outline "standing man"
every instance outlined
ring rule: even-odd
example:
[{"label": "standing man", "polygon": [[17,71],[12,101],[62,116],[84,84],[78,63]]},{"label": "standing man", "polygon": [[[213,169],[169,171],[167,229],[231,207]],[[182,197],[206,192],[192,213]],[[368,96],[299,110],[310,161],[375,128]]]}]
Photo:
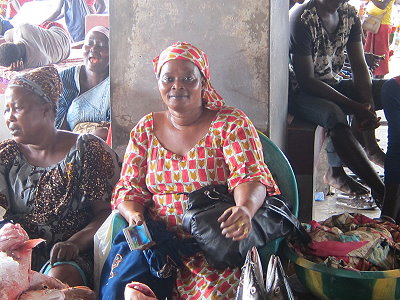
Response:
[{"label": "standing man", "polygon": [[[379,99],[378,82],[372,84],[367,65],[365,61],[361,39],[361,24],[354,7],[348,4],[348,0],[311,0],[292,9],[290,16],[290,28],[291,32],[290,41],[291,66],[290,79],[291,84],[289,108],[293,114],[303,119],[322,126],[327,129],[330,140],[327,147],[329,166],[328,173],[324,176],[325,182],[340,190],[353,195],[364,195],[369,193],[368,189],[348,176],[343,169],[342,162],[348,167],[370,187],[375,199],[378,205],[383,200],[384,186],[371,164],[370,160],[383,167],[385,155],[376,142],[374,129],[379,126],[379,120],[375,113],[374,101]],[[345,62],[345,51],[346,49],[353,73],[353,79],[345,80],[339,74]],[[347,120],[347,115],[354,115],[353,127],[357,128],[361,133],[361,141],[365,149],[360,144],[354,136]],[[373,89],[378,97],[373,97]]]},{"label": "standing man", "polygon": [[65,17],[65,21],[68,30],[74,42],[83,41],[85,38],[85,19],[86,15],[91,14],[91,12],[87,2],[95,7],[95,13],[103,13],[106,7],[104,0],[57,0],[58,2],[55,6],[54,10],[51,14],[46,21],[54,21],[60,18]]}]

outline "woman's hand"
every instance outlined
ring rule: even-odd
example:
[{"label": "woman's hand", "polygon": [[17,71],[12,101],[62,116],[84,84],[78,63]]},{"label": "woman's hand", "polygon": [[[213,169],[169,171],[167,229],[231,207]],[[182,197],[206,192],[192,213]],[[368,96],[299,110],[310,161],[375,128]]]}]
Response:
[{"label": "woman's hand", "polygon": [[244,206],[233,206],[224,211],[224,213],[217,219],[221,224],[220,226],[222,230],[222,234],[227,238],[231,238],[234,240],[241,240],[247,237],[252,229],[251,221],[252,217],[249,210]]},{"label": "woman's hand", "polygon": [[11,71],[20,71],[24,69],[24,64],[22,59],[19,60],[14,62],[10,65],[8,69]]},{"label": "woman's hand", "polygon": [[129,226],[138,225],[142,225],[144,221],[144,217],[143,213],[136,211],[126,211],[124,214],[124,218],[126,219],[129,224]]},{"label": "woman's hand", "polygon": [[238,185],[234,190],[234,197],[236,205],[226,210],[218,219],[221,224],[222,234],[226,237],[235,240],[242,240],[248,236],[252,229],[251,219],[263,203],[266,195],[266,187],[259,182],[245,182]]},{"label": "woman's hand", "polygon": [[144,221],[144,216],[143,212],[144,210],[143,206],[139,204],[132,201],[122,201],[118,206],[117,208],[120,213],[125,219],[129,224],[129,226],[138,225],[142,225]]},{"label": "woman's hand", "polygon": [[367,64],[371,71],[375,70],[378,66],[379,68],[380,61],[384,59],[384,54],[383,56],[379,55],[376,55],[372,53],[365,53],[365,59]]},{"label": "woman's hand", "polygon": [[79,248],[76,244],[69,241],[64,241],[66,242],[59,242],[55,244],[52,248],[50,252],[50,263],[52,266],[55,262],[60,261],[69,261],[73,260],[77,258],[79,254]]}]

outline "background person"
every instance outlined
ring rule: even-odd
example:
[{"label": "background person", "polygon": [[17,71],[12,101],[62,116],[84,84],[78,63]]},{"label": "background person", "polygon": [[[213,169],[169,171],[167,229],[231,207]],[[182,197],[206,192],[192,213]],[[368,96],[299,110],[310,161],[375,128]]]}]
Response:
[{"label": "background person", "polygon": [[383,59],[379,62],[379,66],[373,70],[374,78],[382,78],[389,73],[389,61],[390,57],[389,50],[389,39],[392,28],[391,24],[391,20],[392,10],[395,0],[370,0],[367,6],[367,14],[375,16],[384,14],[379,30],[376,34],[367,31],[366,33],[367,35],[364,47],[365,52],[372,53],[376,55],[380,55]]},{"label": "background person", "polygon": [[[126,151],[121,177],[114,191],[113,204],[131,225],[144,223],[144,209],[149,210],[151,216],[166,223],[168,229],[174,231],[180,238],[191,237],[181,227],[182,217],[186,210],[187,198],[182,192],[189,192],[211,184],[225,184],[233,194],[236,204],[223,213],[218,220],[221,224],[222,235],[235,240],[244,239],[251,230],[251,219],[264,201],[266,194],[273,195],[280,193],[264,161],[261,143],[253,124],[240,109],[225,106],[222,98],[211,85],[208,59],[204,52],[189,43],[177,42],[163,51],[159,57],[153,59],[160,95],[168,110],[148,114],[140,120],[131,132],[129,144]],[[218,270],[209,265],[201,252],[196,255],[185,259],[177,275],[174,297],[178,299],[187,298],[197,294],[199,298],[234,299],[239,281],[240,268]],[[120,281],[122,292],[126,285]],[[118,273],[118,267],[112,270]],[[110,288],[103,285],[103,289]]]},{"label": "background person", "polygon": [[68,58],[70,51],[70,39],[68,34],[61,24],[53,22],[48,22],[40,25],[24,24],[16,27],[7,31],[5,37],[6,43],[0,44],[0,65],[11,69],[17,71],[27,68],[34,68],[56,63]]},{"label": "background person", "polygon": [[382,220],[386,216],[393,218],[398,225],[400,222],[400,143],[400,76],[398,76],[385,83],[382,89],[382,100],[384,111],[388,124],[388,144],[385,161],[385,195],[381,216]]},{"label": "background person", "polygon": [[84,43],[83,48],[84,65],[76,66],[60,71],[60,76],[63,86],[63,91],[59,103],[56,118],[56,127],[72,131],[72,130],[81,132],[94,133],[105,140],[108,132],[107,123],[111,122],[110,95],[109,58],[109,29],[102,26],[96,26],[87,33]]},{"label": "background person", "polygon": [[74,42],[78,42],[84,40],[85,36],[85,19],[86,15],[93,13],[103,13],[106,7],[104,0],[85,0],[57,0],[58,2],[54,5],[54,9],[46,20],[47,21],[54,21],[60,18],[64,17],[67,28]]},{"label": "background person", "polygon": [[116,155],[104,142],[92,135],[79,135],[66,131],[57,130],[54,126],[54,120],[57,103],[62,89],[57,70],[53,67],[49,66],[30,71],[11,80],[6,90],[4,115],[7,126],[13,138],[0,143],[0,206],[7,210],[4,218],[21,224],[31,238],[44,238],[47,245],[34,248],[32,258],[32,269],[38,271],[48,262],[42,270],[49,275],[55,277],[71,286],[86,285],[90,284],[93,268],[93,238],[94,234],[110,212],[110,200],[113,187],[120,175]]},{"label": "background person", "polygon": [[[370,187],[374,196],[382,202],[384,191],[384,186],[371,164],[370,160],[383,167],[384,153],[379,147],[375,138],[374,130],[380,123],[374,111],[374,100],[380,99],[379,81],[372,84],[364,56],[361,40],[361,25],[355,9],[344,0],[311,0],[292,9],[290,15],[290,51],[292,63],[290,75],[291,90],[290,88],[289,110],[296,116],[326,128],[330,139],[327,147],[329,168],[324,177],[326,183],[344,192],[355,195],[363,195],[368,194],[368,190],[345,173],[342,163],[348,167]],[[347,120],[348,113],[355,116],[353,123],[362,133],[361,138],[365,152],[354,136]],[[344,80],[339,74],[344,66],[346,49],[352,71],[352,80]]]}]

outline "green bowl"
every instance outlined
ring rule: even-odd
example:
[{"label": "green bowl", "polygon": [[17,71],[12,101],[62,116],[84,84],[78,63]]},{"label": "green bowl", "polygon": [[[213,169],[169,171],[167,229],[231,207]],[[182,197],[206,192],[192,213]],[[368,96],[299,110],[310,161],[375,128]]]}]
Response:
[{"label": "green bowl", "polygon": [[400,300],[400,269],[385,271],[354,271],[330,268],[324,265],[315,263],[297,255],[294,250],[285,244],[284,249],[285,256],[291,260],[294,264],[297,276],[303,285],[315,296],[320,299],[335,300]]}]

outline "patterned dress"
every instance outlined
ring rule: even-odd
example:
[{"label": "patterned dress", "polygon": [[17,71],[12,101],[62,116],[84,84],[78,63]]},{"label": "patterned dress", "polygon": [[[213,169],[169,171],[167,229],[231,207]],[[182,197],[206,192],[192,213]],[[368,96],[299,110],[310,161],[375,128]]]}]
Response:
[{"label": "patterned dress", "polygon": [[[21,224],[31,238],[45,238],[46,243],[34,249],[32,260],[32,269],[37,270],[48,260],[51,247],[58,242],[66,240],[89,224],[93,218],[91,206],[94,201],[110,201],[113,187],[118,179],[119,171],[116,154],[101,140],[91,135],[81,135],[64,159],[58,163],[46,168],[33,166],[26,161],[17,144],[14,140],[7,140],[0,143],[0,206],[6,209],[5,217]],[[86,253],[81,253],[81,258],[77,261],[90,279],[92,271],[92,249]]]},{"label": "patterned dress", "polygon": [[[290,19],[291,25],[290,48],[290,53],[301,56],[306,56],[311,55],[314,68],[314,77],[330,85],[334,85],[340,82],[343,78],[339,74],[343,67],[346,57],[345,50],[348,42],[360,42],[361,25],[355,9],[351,4],[344,3],[338,8],[339,22],[334,33],[330,34],[325,30],[323,23],[317,12],[315,4],[315,0],[310,0],[305,6],[304,10],[295,11]],[[299,86],[292,66],[289,67],[290,77],[290,86],[293,92],[297,92]]]},{"label": "patterned dress", "polygon": [[[181,227],[182,217],[186,209],[187,201],[186,196],[178,193],[185,192],[190,192],[210,184],[227,184],[231,191],[241,183],[253,181],[260,182],[266,186],[269,195],[279,194],[279,190],[263,160],[262,146],[254,126],[241,110],[229,107],[222,107],[215,116],[206,135],[184,156],[178,155],[167,150],[161,145],[154,133],[153,126],[154,122],[152,114],[146,115],[131,132],[131,136],[125,156],[121,178],[115,189],[113,203],[115,207],[122,201],[134,201],[143,205],[150,205],[151,214],[166,222],[168,228],[176,231],[179,237],[188,237]],[[184,266],[178,272],[174,294],[174,299],[231,299],[235,297],[240,274],[240,268],[221,270],[217,270],[209,265],[202,254],[184,260]]]}]

